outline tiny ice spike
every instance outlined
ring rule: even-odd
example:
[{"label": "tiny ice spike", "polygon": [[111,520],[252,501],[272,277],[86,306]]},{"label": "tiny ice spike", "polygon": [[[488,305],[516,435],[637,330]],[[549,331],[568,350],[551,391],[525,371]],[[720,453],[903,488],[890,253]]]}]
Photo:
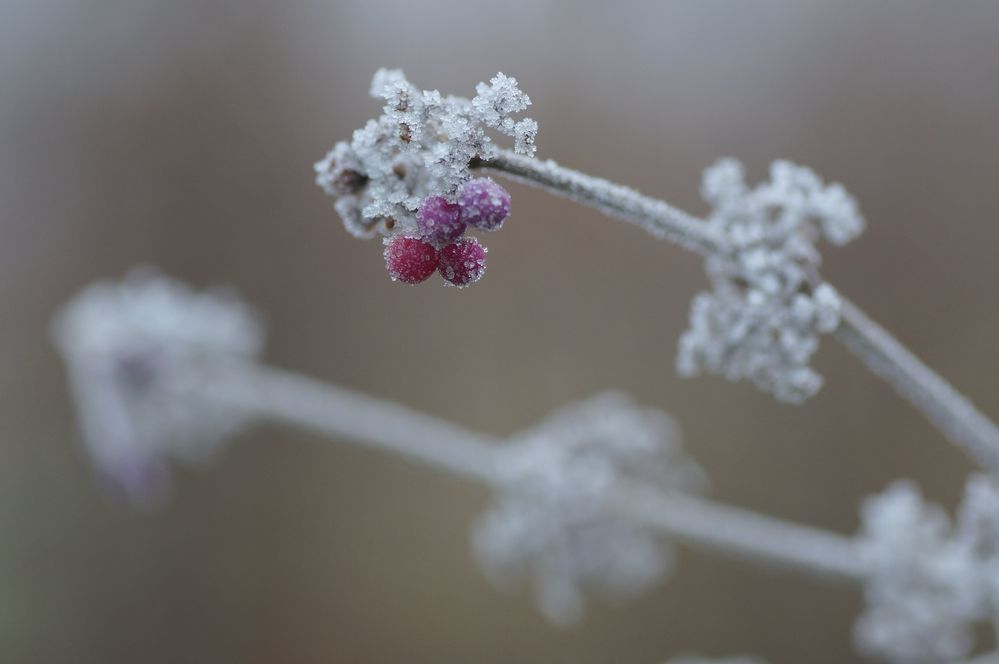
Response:
[{"label": "tiny ice spike", "polygon": [[[464,215],[458,224],[447,206],[459,204],[459,191],[472,180],[471,163],[490,160],[498,151],[486,129],[514,138],[514,152],[533,157],[538,124],[530,119],[515,120],[513,115],[526,109],[531,103],[513,78],[498,73],[489,83],[478,83],[474,99],[442,95],[437,91],[420,91],[407,81],[402,71],[381,69],[373,77],[371,95],[384,100],[383,114],[355,132],[349,142],[339,142],[315,167],[317,184],[335,200],[335,207],[348,231],[359,238],[401,235],[424,238],[440,247],[460,237],[466,223]],[[496,229],[509,212],[509,195],[494,182],[487,192],[490,206],[482,213],[473,210],[461,211],[482,230]],[[473,198],[476,205],[484,203],[480,196]]]},{"label": "tiny ice spike", "polygon": [[390,239],[386,239],[386,246],[384,252],[386,267],[392,280],[408,284],[417,284],[427,280],[438,268],[439,252],[434,246],[419,239],[401,236],[396,236]]},{"label": "tiny ice spike", "polygon": [[644,482],[671,491],[697,491],[704,482],[699,467],[682,453],[678,426],[661,411],[639,408],[619,393],[606,393],[560,410],[539,425],[515,438],[504,451],[497,481],[496,506],[479,520],[473,531],[473,549],[488,576],[498,585],[509,585],[534,576],[536,600],[545,616],[558,624],[570,624],[582,615],[585,591],[592,590],[614,596],[632,596],[661,580],[672,569],[673,553],[656,534],[605,511],[605,502],[621,482]]},{"label": "tiny ice spike", "polygon": [[484,274],[486,267],[486,255],[487,251],[475,238],[465,238],[446,246],[440,251],[439,272],[447,283],[462,288],[477,282]]},{"label": "tiny ice spike", "polygon": [[199,293],[148,268],[135,268],[120,282],[99,281],[83,290],[56,314],[52,327],[53,338],[66,363],[84,442],[99,472],[128,497],[141,504],[161,497],[169,483],[168,457],[195,461],[210,456],[223,441],[249,421],[245,414],[181,396],[182,388],[216,370],[224,370],[228,363],[256,358],[264,346],[264,328],[257,314],[231,295],[221,292]]},{"label": "tiny ice spike", "polygon": [[701,194],[714,208],[708,220],[728,241],[729,251],[706,258],[706,268],[713,290],[696,295],[691,305],[689,330],[681,337],[676,366],[681,375],[692,376],[705,372],[724,375],[731,380],[748,379],[783,402],[800,403],[817,392],[823,380],[808,364],[818,345],[819,334],[834,331],[839,323],[841,300],[831,285],[817,280],[820,257],[815,245],[820,233],[830,242],[839,246],[859,235],[864,225],[853,198],[838,184],[824,185],[812,171],[780,160],[771,166],[771,179],[750,190],[745,183],[741,164],[726,158],[705,171]]},{"label": "tiny ice spike", "polygon": [[458,199],[461,206],[462,218],[466,223],[484,231],[493,231],[499,229],[510,214],[511,200],[509,193],[500,185],[490,178],[477,178],[465,184],[459,192]]},{"label": "tiny ice spike", "polygon": [[899,663],[952,661],[966,657],[974,649],[974,624],[989,619],[995,622],[999,595],[999,485],[995,477],[975,474],[969,478],[955,526],[939,506],[925,503],[916,486],[909,481],[898,481],[881,494],[866,500],[862,508],[863,528],[860,537],[861,551],[870,570],[866,588],[867,608],[857,621],[854,632],[858,648],[865,653]]}]

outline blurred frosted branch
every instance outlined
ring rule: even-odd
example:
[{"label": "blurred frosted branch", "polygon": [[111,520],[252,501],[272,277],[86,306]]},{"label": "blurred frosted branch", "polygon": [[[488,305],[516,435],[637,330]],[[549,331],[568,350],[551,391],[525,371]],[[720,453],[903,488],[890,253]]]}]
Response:
[{"label": "blurred frosted branch", "polygon": [[52,334],[65,360],[85,442],[97,467],[132,498],[145,503],[161,494],[169,478],[169,459],[203,460],[250,421],[270,420],[397,455],[493,489],[494,503],[473,527],[473,549],[488,577],[501,585],[532,579],[539,608],[554,622],[569,623],[579,619],[590,592],[628,598],[667,578],[674,565],[673,542],[837,581],[862,582],[868,604],[853,629],[859,649],[898,662],[955,660],[973,650],[975,626],[999,616],[999,480],[987,475],[971,476],[954,524],[940,507],[924,502],[914,484],[901,481],[863,504],[861,535],[851,538],[696,497],[705,484],[701,468],[684,452],[679,428],[666,412],[638,406],[620,393],[608,392],[559,409],[534,426],[503,439],[486,436],[404,406],[260,364],[264,330],[254,311],[229,293],[197,291],[149,269],[133,271],[121,282],[99,282],[82,291],[55,316]]},{"label": "blurred frosted branch", "polygon": [[[841,297],[840,319],[834,335],[871,370],[917,408],[950,440],[961,447],[980,465],[999,472],[999,428],[966,398],[848,300]],[[712,226],[665,203],[628,188],[563,167],[552,161],[541,161],[501,150],[496,156],[477,165],[509,176],[638,225],[654,235],[706,255],[723,255],[731,251],[725,236],[712,231]]]},{"label": "blurred frosted branch", "polygon": [[496,441],[440,418],[425,414],[402,405],[293,373],[260,365],[247,364],[233,369],[220,379],[201,380],[196,378],[183,388],[191,398],[209,400],[228,407],[251,413],[258,417],[338,439],[345,439],[364,446],[403,457],[468,480],[490,482],[496,474],[498,459]]},{"label": "blurred frosted branch", "polygon": [[681,495],[666,496],[636,487],[622,491],[613,506],[623,514],[678,537],[693,546],[759,562],[765,565],[792,569],[825,577],[831,580],[860,580],[864,574],[864,567],[850,538],[812,527],[792,523],[737,507],[724,505]]},{"label": "blurred frosted branch", "polygon": [[[498,463],[502,449],[501,440],[466,430],[449,422],[393,403],[278,369],[247,364],[216,380],[191,382],[194,398],[213,401],[263,418],[399,455],[477,483],[493,486],[500,476]],[[833,579],[860,580],[864,569],[850,538],[687,495],[633,486],[618,488],[609,509],[685,544],[769,564],[786,565]]]}]

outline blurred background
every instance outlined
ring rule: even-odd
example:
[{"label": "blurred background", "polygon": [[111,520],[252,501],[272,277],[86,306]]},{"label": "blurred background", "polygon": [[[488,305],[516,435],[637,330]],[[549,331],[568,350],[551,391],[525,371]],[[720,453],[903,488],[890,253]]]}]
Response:
[{"label": "blurred background", "polygon": [[582,624],[565,630],[544,623],[527,593],[497,593],[477,570],[468,549],[468,525],[488,505],[485,491],[396,460],[271,426],[244,435],[209,469],[181,469],[172,503],[148,515],[121,505],[95,480],[76,433],[63,371],[46,333],[51,311],[87,283],[147,262],[198,286],[227,282],[266,313],[271,331],[268,357],[274,364],[399,401],[492,434],[507,436],[566,402],[615,386],[675,414],[685,428],[688,449],[708,469],[715,498],[843,532],[855,531],[859,499],[898,477],[915,477],[931,498],[953,506],[971,464],[927,423],[830,339],[816,357],[828,385],[805,407],[781,406],[749,385],[676,378],[672,361],[692,295],[706,284],[698,258],[593,211],[513,183],[514,218],[489,241],[490,272],[467,291],[390,283],[384,272],[380,243],[351,239],[313,179],[311,164],[381,108],[366,92],[379,66],[402,66],[416,85],[466,96],[499,70],[516,77],[533,100],[540,156],[638,187],[695,213],[705,212],[697,194],[701,170],[720,156],[738,156],[755,182],[773,158],[790,158],[845,186],[859,199],[870,228],[853,246],[825,250],[825,275],[994,416],[999,415],[999,188],[999,4],[992,2],[586,2],[543,0],[479,3],[283,0],[0,0],[0,662],[33,662],[658,662],[679,651],[758,654],[776,662],[854,662],[848,631],[861,605],[860,592],[683,549],[676,575],[662,587],[622,606],[593,601]]}]

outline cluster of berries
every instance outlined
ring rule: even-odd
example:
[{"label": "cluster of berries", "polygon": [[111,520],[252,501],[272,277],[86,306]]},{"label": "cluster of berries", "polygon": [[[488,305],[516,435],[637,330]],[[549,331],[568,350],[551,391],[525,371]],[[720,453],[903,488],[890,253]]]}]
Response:
[{"label": "cluster of berries", "polygon": [[465,287],[479,280],[484,273],[486,264],[485,255],[487,250],[475,238],[462,237],[469,225],[484,232],[500,229],[510,212],[510,195],[504,188],[489,178],[478,178],[468,182],[459,190],[456,203],[452,203],[441,196],[429,196],[422,201],[417,220],[419,237],[398,234],[386,240],[385,258],[387,271],[393,280],[413,285],[425,281],[436,271],[451,285]]}]

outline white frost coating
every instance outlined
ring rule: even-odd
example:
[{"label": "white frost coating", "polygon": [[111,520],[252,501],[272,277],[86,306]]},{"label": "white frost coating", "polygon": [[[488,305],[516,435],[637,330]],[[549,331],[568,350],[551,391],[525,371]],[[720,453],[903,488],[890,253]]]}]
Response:
[{"label": "white frost coating", "polygon": [[724,375],[731,380],[748,379],[780,400],[799,404],[820,389],[822,379],[808,364],[818,345],[819,334],[833,331],[839,325],[841,301],[835,290],[825,282],[813,287],[821,258],[815,246],[820,231],[833,244],[843,244],[860,233],[864,225],[854,202],[839,185],[824,186],[811,170],[778,160],[771,168],[771,179],[750,190],[745,183],[741,164],[726,158],[705,171],[701,194],[714,208],[706,223],[725,239],[725,250],[708,255],[705,265],[713,290],[695,295],[690,312],[690,328],[680,339],[676,366],[681,375],[694,376],[704,372]]},{"label": "white frost coating", "polygon": [[86,288],[58,312],[53,321],[52,336],[66,363],[85,444],[98,469],[130,497],[140,502],[154,499],[165,490],[168,480],[167,456],[195,460],[211,455],[219,443],[247,422],[243,413],[201,400],[177,397],[177,387],[204,376],[209,366],[221,368],[233,360],[257,358],[263,348],[264,329],[256,313],[227,293],[199,293],[148,268],[134,269],[120,282],[101,281]]},{"label": "white frost coating", "polygon": [[515,153],[530,156],[534,155],[537,123],[529,119],[515,120],[512,116],[530,106],[530,99],[518,88],[516,79],[498,73],[488,84],[479,82],[473,99],[442,95],[437,91],[420,91],[407,81],[402,71],[381,69],[373,76],[371,95],[385,100],[382,115],[355,132],[350,142],[339,142],[315,167],[317,184],[336,200],[335,206],[347,230],[357,237],[370,238],[378,234],[413,233],[416,229],[416,214],[423,199],[432,195],[443,196],[453,203],[458,188],[471,178],[469,163],[472,159],[487,160],[497,155],[497,148],[485,131],[490,128],[513,138]]},{"label": "white frost coating", "polygon": [[999,486],[995,477],[974,475],[969,478],[957,522],[953,527],[942,509],[924,501],[915,485],[906,481],[896,482],[880,495],[867,499],[862,508],[863,527],[860,538],[861,551],[871,572],[865,590],[868,607],[856,623],[854,634],[857,645],[863,652],[895,662],[927,662],[950,661],[967,656],[974,646],[975,623],[988,619],[994,620],[999,598]]},{"label": "white frost coating", "polygon": [[581,616],[587,589],[613,596],[632,596],[661,580],[673,568],[673,552],[651,529],[607,512],[606,501],[624,482],[636,482],[670,491],[692,491],[700,488],[704,479],[699,467],[681,452],[678,429],[670,418],[659,411],[638,408],[620,394],[610,392],[563,409],[515,439],[503,452],[496,506],[478,522],[473,533],[473,548],[489,577],[503,586],[534,576],[537,602],[545,615],[558,624],[569,624]]}]

